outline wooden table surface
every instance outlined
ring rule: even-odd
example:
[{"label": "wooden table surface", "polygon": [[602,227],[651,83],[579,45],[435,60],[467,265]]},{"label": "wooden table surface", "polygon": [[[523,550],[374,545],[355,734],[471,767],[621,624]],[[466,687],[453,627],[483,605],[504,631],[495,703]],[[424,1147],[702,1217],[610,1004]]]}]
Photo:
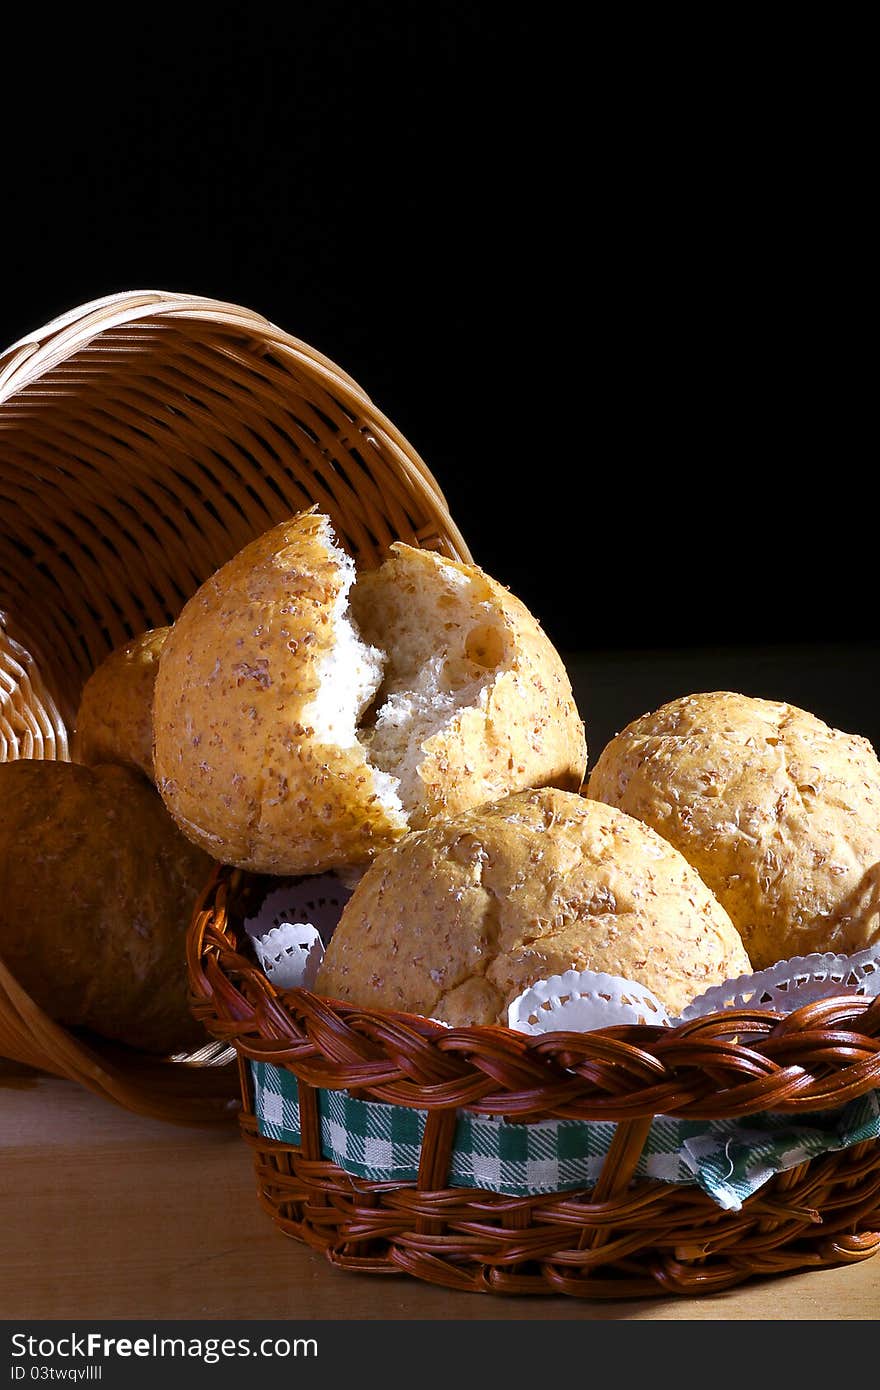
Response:
[{"label": "wooden table surface", "polygon": [[283,1236],[258,1205],[249,1154],[233,1125],[218,1132],[177,1127],[131,1114],[75,1085],[0,1061],[0,1318],[283,1319],[628,1319],[701,1320],[876,1319],[880,1313],[880,1256],[850,1267],[787,1276],[700,1299],[661,1298],[610,1303],[556,1298],[496,1298],[437,1289],[410,1279],[351,1275],[331,1268],[322,1256]]}]

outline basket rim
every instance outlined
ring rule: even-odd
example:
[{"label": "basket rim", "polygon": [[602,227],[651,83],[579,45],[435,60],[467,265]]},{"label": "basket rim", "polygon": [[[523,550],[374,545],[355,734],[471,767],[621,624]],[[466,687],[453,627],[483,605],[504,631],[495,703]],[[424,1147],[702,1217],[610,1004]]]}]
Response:
[{"label": "basket rim", "polygon": [[[837,1108],[880,1086],[880,1000],[844,994],[808,1003],[788,1014],[750,1009],[723,1010],[673,1027],[622,1025],[581,1033],[523,1034],[500,1025],[453,1028],[416,1015],[362,1007],[324,998],[302,987],[280,991],[241,950],[242,930],[233,920],[229,903],[254,876],[219,865],[195,910],[186,939],[191,1006],[212,1036],[233,1046],[239,1056],[288,1068],[310,1087],[355,1091],[360,1097],[436,1112],[466,1109],[519,1121],[553,1118],[634,1121],[660,1114],[695,1119],[726,1119],[770,1111],[805,1113]],[[749,1041],[724,1041],[734,1022]]]},{"label": "basket rim", "polygon": [[306,342],[293,336],[258,312],[241,305],[190,293],[155,289],[122,290],[83,303],[61,313],[41,327],[24,335],[0,353],[0,402],[35,379],[49,366],[64,359],[108,329],[157,315],[203,319],[233,328],[253,328],[262,334],[267,331],[347,382],[370,404],[365,392],[344,369]]}]

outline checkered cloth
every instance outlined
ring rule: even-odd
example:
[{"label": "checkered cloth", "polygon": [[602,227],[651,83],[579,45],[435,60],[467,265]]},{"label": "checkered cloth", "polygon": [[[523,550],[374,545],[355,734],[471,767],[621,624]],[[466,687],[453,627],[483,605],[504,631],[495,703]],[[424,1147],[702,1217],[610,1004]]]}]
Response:
[{"label": "checkered cloth", "polygon": [[[804,1116],[799,1123],[781,1112],[754,1116],[745,1121],[692,1121],[656,1116],[635,1175],[673,1183],[697,1184],[725,1210],[736,1210],[773,1175],[817,1156],[880,1137],[880,1092],[874,1091],[839,1110]],[[474,1187],[515,1196],[570,1190],[595,1183],[616,1128],[613,1123],[565,1120],[518,1124],[460,1110],[447,1181],[449,1186]],[[353,1098],[345,1091],[319,1090],[318,1099],[323,1155],[351,1175],[374,1181],[415,1182],[427,1112]],[[265,1137],[293,1145],[301,1143],[297,1080],[292,1073],[267,1063],[251,1062],[258,1130]]]}]

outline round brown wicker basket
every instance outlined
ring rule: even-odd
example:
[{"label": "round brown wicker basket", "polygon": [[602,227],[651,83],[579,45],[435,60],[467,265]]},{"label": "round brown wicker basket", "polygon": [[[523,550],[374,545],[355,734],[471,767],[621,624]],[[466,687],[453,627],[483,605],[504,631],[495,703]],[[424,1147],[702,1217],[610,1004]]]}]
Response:
[{"label": "round brown wicker basket", "polygon": [[[400,539],[470,559],[438,486],[416,452],[348,375],[321,354],[248,309],[188,295],[146,291],[115,295],[77,308],[1,354],[0,366],[0,761],[22,758],[69,759],[69,736],[83,683],[111,649],[148,627],[169,623],[202,581],[257,534],[297,510],[317,502],[360,563],[376,563],[391,540]],[[221,1060],[214,1044],[180,1063],[157,1062],[60,1028],[35,1006],[0,961],[0,1055],[76,1080],[134,1110],[186,1123],[228,1117],[235,1069],[206,1065]]]},{"label": "round brown wicker basket", "polygon": [[[806,1113],[836,1109],[880,1086],[880,1001],[847,996],[810,1003],[788,1015],[758,1010],[723,1011],[671,1029],[643,1026],[529,1036],[501,1027],[448,1029],[429,1020],[335,1003],[300,988],[279,992],[253,962],[241,923],[260,884],[238,871],[222,869],[196,912],[188,937],[188,965],[195,1009],[214,1038],[237,1049],[243,1098],[242,1131],[254,1153],[259,1200],[283,1232],[323,1251],[335,1266],[356,1272],[402,1274],[464,1291],[613,1298],[717,1292],[749,1278],[862,1261],[880,1247],[880,1140],[868,1140],[778,1173],[734,1211],[723,1211],[701,1188],[632,1177],[655,1115],[720,1120],[766,1112]],[[595,1186],[522,1198],[447,1183],[456,1116],[464,1109],[526,1122],[556,1118],[616,1121],[615,1135]],[[326,1089],[427,1112],[416,1181],[371,1182],[352,1175],[322,1155],[317,1091]],[[297,1080],[301,1142],[293,1146],[258,1133],[249,1059],[287,1069]]]}]

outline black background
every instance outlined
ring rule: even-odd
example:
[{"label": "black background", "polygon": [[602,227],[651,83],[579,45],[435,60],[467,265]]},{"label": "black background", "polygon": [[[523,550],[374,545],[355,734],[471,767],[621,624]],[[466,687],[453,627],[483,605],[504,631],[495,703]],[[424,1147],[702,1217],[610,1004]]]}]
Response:
[{"label": "black background", "polygon": [[[869,357],[864,348],[869,189],[857,147],[859,80],[830,85],[835,65],[802,64],[792,34],[712,34],[624,16],[617,29],[550,7],[517,19],[513,7],[324,3],[270,11],[139,12],[118,29],[86,19],[26,14],[8,48],[4,153],[6,271],[0,310],[0,340],[8,343],[76,304],[124,288],[188,290],[249,306],[325,352],[354,376],[418,449],[436,476],[477,560],[527,601],[563,650],[605,654],[644,651],[661,666],[667,653],[774,649],[773,673],[762,682],[746,662],[740,688],[797,701],[804,691],[827,718],[876,719],[874,438],[867,415]],[[826,652],[827,686],[815,691],[799,675],[814,643]],[[673,664],[669,671],[702,687],[730,667]]]}]

